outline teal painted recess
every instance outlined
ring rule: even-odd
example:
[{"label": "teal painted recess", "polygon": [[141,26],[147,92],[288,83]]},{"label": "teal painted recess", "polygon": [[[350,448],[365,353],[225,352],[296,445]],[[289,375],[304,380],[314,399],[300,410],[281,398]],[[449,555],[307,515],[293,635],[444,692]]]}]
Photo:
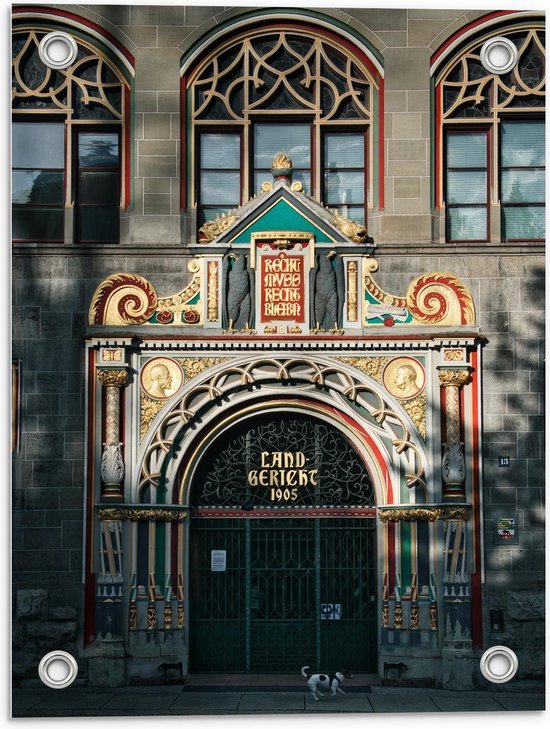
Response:
[{"label": "teal painted recess", "polygon": [[243,230],[234,238],[230,242],[236,244],[250,242],[252,233],[267,231],[276,231],[291,230],[309,232],[315,236],[316,242],[326,243],[336,242],[336,239],[328,234],[325,230],[317,226],[284,200],[279,200],[273,207],[260,216],[250,225]]}]

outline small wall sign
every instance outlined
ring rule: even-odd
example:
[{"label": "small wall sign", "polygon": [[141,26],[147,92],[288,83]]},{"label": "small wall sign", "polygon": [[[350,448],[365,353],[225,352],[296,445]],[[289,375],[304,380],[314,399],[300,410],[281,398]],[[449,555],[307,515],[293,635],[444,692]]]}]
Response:
[{"label": "small wall sign", "polygon": [[510,457],[508,456],[501,456],[499,457],[498,458],[498,466],[501,467],[510,467]]},{"label": "small wall sign", "polygon": [[211,572],[226,572],[226,550],[211,550]]},{"label": "small wall sign", "polygon": [[337,620],[341,619],[341,604],[321,604],[321,620]]},{"label": "small wall sign", "polygon": [[495,524],[495,544],[518,544],[517,514],[513,515],[498,517]]}]

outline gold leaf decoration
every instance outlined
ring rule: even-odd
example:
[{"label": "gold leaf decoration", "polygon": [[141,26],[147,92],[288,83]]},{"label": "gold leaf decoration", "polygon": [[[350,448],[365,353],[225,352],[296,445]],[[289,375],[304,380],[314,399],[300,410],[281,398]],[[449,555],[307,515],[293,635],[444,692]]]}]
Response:
[{"label": "gold leaf decoration", "polygon": [[385,366],[391,359],[390,357],[381,357],[338,357],[337,359],[342,362],[362,371],[370,377],[378,382],[382,382],[382,371]]},{"label": "gold leaf decoration", "polygon": [[201,374],[207,370],[229,359],[228,357],[205,357],[203,358],[174,358],[180,365],[184,371],[186,382]]},{"label": "gold leaf decoration", "polygon": [[149,398],[143,393],[141,393],[140,398],[140,441],[143,439],[156,415],[160,412],[166,401],[153,400]]},{"label": "gold leaf decoration", "polygon": [[392,508],[379,510],[378,517],[382,522],[392,522],[403,521],[407,522],[414,521],[457,520],[468,521],[470,514],[470,506],[464,506],[442,507],[438,506],[428,507],[417,508]]},{"label": "gold leaf decoration", "polygon": [[238,220],[238,216],[233,213],[228,213],[217,216],[214,220],[206,222],[199,230],[199,237],[202,242],[206,241],[209,242],[215,239],[235,222]]},{"label": "gold leaf decoration", "polygon": [[412,400],[406,400],[401,403],[410,416],[424,441],[426,438],[426,396],[424,392]]},{"label": "gold leaf decoration", "polygon": [[345,218],[333,210],[331,210],[332,218],[331,223],[345,236],[357,243],[364,243],[367,237],[367,232],[365,227],[352,219]]}]

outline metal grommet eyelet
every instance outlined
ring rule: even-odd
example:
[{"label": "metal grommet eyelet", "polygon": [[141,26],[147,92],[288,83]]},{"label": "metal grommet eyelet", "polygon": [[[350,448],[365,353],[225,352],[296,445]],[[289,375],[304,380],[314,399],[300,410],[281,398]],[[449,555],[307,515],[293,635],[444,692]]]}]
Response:
[{"label": "metal grommet eyelet", "polygon": [[507,73],[514,67],[517,62],[518,56],[518,50],[512,41],[505,37],[499,36],[490,39],[484,43],[480,53],[480,59],[483,66],[489,72],[499,75]]},{"label": "metal grommet eyelet", "polygon": [[485,651],[480,660],[480,669],[483,676],[489,681],[493,683],[504,683],[512,679],[518,670],[518,659],[515,653],[510,649],[504,646],[493,646]]},{"label": "metal grommet eyelet", "polygon": [[76,679],[78,672],[78,666],[76,661],[72,655],[63,651],[52,651],[44,656],[41,660],[38,669],[38,673],[41,680],[44,684],[51,688],[58,689],[66,688]]},{"label": "metal grommet eyelet", "polygon": [[78,48],[76,42],[69,34],[59,31],[54,31],[46,35],[40,42],[38,51],[41,61],[50,68],[56,70],[64,69],[70,66],[75,60],[78,53]]}]

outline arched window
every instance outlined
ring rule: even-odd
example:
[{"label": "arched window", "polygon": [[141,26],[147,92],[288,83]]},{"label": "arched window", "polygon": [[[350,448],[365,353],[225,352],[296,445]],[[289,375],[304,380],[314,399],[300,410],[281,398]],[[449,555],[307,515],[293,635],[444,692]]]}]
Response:
[{"label": "arched window", "polygon": [[245,202],[260,190],[261,183],[271,178],[271,161],[276,153],[283,151],[292,159],[295,179],[303,183],[306,194],[356,220],[365,222],[368,208],[378,204],[378,176],[381,152],[375,140],[380,132],[378,121],[382,81],[381,66],[348,40],[328,31],[292,20],[281,24],[264,25],[219,38],[183,69],[183,88],[188,126],[182,132],[187,153],[187,185],[183,197],[183,207],[197,207],[199,225]]},{"label": "arched window", "polygon": [[435,96],[436,124],[436,205],[445,209],[445,240],[450,241],[494,242],[539,241],[545,238],[545,75],[544,24],[520,13],[518,18],[484,24],[462,42],[456,37],[450,40],[448,48],[436,53]]},{"label": "arched window", "polygon": [[129,198],[129,128],[131,56],[117,53],[123,59],[119,63],[111,44],[99,42],[79,30],[75,15],[70,17],[71,24],[65,24],[60,16],[34,17],[21,10],[15,14],[12,52],[12,214],[14,242],[53,243],[118,243],[120,210],[127,206]]}]

